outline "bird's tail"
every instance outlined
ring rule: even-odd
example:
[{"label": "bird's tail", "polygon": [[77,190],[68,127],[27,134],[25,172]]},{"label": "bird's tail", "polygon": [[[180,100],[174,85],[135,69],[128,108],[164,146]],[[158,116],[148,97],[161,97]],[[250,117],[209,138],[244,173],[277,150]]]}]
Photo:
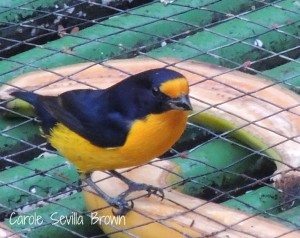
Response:
[{"label": "bird's tail", "polygon": [[53,118],[51,114],[46,110],[41,102],[42,96],[32,92],[20,91],[17,91],[10,93],[10,95],[23,100],[27,102],[32,105],[35,109],[36,114],[39,119],[40,119],[42,128],[45,134],[49,134],[51,129],[56,123],[57,122],[55,118]]},{"label": "bird's tail", "polygon": [[33,105],[33,106],[37,106],[36,105],[38,101],[38,94],[32,93],[34,92],[19,91],[15,91],[9,94],[15,97],[23,100]]}]

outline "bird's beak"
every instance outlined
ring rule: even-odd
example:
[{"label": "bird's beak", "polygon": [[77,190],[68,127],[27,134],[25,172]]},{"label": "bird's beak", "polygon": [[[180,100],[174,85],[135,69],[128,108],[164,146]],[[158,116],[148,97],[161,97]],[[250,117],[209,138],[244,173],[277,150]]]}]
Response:
[{"label": "bird's beak", "polygon": [[168,103],[171,109],[180,110],[189,111],[187,110],[192,110],[192,106],[190,102],[189,96],[187,95],[182,96],[177,98],[172,98],[168,100]]}]

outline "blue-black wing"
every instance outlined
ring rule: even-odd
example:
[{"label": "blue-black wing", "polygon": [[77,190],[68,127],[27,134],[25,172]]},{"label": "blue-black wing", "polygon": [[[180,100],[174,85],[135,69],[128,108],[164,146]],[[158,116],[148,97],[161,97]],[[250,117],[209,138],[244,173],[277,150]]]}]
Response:
[{"label": "blue-black wing", "polygon": [[115,147],[122,146],[125,142],[128,132],[130,122],[114,107],[110,105],[109,94],[104,90],[97,90],[83,89],[66,92],[57,97],[49,96],[43,96],[28,92],[16,92],[11,94],[31,103],[35,108],[38,116],[41,121],[43,129],[48,134],[52,128],[58,121],[70,129],[88,140],[93,144],[103,147]]}]

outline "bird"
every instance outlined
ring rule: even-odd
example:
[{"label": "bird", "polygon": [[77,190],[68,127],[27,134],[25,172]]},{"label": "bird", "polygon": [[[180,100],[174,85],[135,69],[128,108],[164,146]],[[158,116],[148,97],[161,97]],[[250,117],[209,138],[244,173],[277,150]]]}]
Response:
[{"label": "bird", "polygon": [[[98,195],[105,199],[109,204],[117,209],[115,213],[119,215],[126,214],[133,206],[133,202],[126,201],[126,197],[133,191],[142,190],[148,191],[148,195],[157,194],[164,196],[162,189],[147,184],[134,182],[115,170],[117,169],[142,165],[168,151],[177,141],[183,133],[187,123],[188,113],[192,108],[189,95],[189,87],[188,80],[179,72],[166,68],[155,68],[132,75],[106,89],[78,89],[65,92],[57,96],[47,96],[28,91],[13,91],[11,95],[27,102],[33,106],[40,123],[43,133],[52,147],[73,164],[86,179],[86,183],[94,189]],[[91,179],[91,173],[96,170],[107,171],[112,175],[120,179],[128,185],[128,190],[115,197],[111,197],[104,193]]]}]

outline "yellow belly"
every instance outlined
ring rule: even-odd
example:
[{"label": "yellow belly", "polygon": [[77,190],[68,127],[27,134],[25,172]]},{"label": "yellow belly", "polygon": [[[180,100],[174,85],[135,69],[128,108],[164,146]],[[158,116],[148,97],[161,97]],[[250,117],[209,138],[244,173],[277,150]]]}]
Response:
[{"label": "yellow belly", "polygon": [[187,112],[183,111],[177,111],[173,110],[162,114],[154,114],[150,115],[145,119],[134,122],[128,135],[125,143],[122,147],[106,148],[102,148],[94,145],[84,138],[72,131],[62,124],[57,124],[53,129],[48,139],[52,146],[57,149],[60,153],[76,166],[81,172],[88,172],[96,170],[109,170],[139,165],[143,164],[167,151],[179,138],[182,134],[185,128],[187,119]]}]

